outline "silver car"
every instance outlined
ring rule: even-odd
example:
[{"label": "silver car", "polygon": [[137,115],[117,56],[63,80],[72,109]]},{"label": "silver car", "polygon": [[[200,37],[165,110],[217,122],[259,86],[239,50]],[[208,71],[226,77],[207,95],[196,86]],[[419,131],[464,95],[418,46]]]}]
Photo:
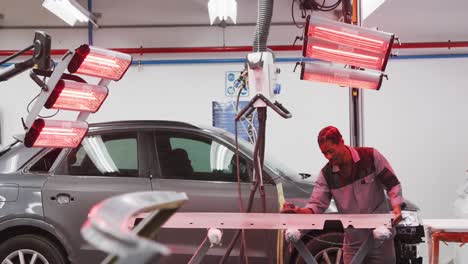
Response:
[{"label": "silver car", "polygon": [[[2,264],[45,263],[55,264],[70,263],[98,263],[106,256],[86,243],[80,235],[80,228],[92,206],[102,200],[116,194],[138,191],[163,190],[185,192],[190,199],[179,211],[190,212],[239,212],[235,151],[235,142],[232,134],[222,129],[210,127],[199,127],[186,123],[170,121],[119,121],[91,125],[88,133],[79,147],[72,149],[38,148],[27,148],[19,141],[7,146],[0,154],[0,260]],[[263,175],[266,194],[266,212],[278,212],[281,198],[302,205],[312,190],[312,182],[307,174],[300,174],[287,168],[266,155]],[[282,259],[290,263],[303,263],[296,251],[284,245],[281,231],[261,230],[246,231],[247,251],[250,263],[277,263]],[[170,247],[173,253],[163,263],[187,263],[206,235],[206,230],[190,229],[163,229],[158,237],[158,241]],[[327,257],[333,261],[341,255],[340,244],[343,240],[343,229],[340,223],[327,222],[325,230],[306,232],[302,239],[320,264]],[[396,239],[398,263],[423,263],[416,255],[416,245],[422,241],[422,227],[418,224],[416,208],[408,205],[407,213],[416,220],[401,225]],[[240,177],[243,203],[247,202],[251,187],[253,145],[240,140]],[[223,246],[209,250],[202,263],[218,263],[235,232],[231,229],[223,232]],[[232,251],[228,263],[239,263],[239,248]],[[260,199],[256,194],[252,212],[261,212]]]}]

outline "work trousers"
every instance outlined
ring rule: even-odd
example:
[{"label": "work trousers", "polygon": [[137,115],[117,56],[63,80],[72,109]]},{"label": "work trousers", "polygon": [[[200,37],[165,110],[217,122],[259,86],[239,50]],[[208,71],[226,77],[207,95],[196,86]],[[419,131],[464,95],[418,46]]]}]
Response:
[{"label": "work trousers", "polygon": [[396,262],[394,243],[393,238],[385,241],[374,240],[372,236],[372,230],[366,229],[357,229],[349,228],[345,230],[345,234],[343,250],[343,256],[344,264],[349,264],[359,249],[365,242],[370,236],[371,242],[368,248],[367,252],[364,252],[366,256],[361,264],[395,264]]}]

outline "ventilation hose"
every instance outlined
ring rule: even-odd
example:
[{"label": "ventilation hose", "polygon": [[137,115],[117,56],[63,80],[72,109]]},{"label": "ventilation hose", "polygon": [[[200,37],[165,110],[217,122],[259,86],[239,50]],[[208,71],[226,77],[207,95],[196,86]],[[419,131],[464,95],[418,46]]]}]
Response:
[{"label": "ventilation hose", "polygon": [[267,51],[267,43],[269,32],[273,11],[273,4],[274,0],[258,0],[258,14],[257,19],[256,30],[254,38],[253,49],[254,52],[262,52]]}]

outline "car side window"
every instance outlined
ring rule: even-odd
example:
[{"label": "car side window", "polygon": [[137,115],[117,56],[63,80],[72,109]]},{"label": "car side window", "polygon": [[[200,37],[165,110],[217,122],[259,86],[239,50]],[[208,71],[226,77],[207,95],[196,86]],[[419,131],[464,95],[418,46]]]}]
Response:
[{"label": "car side window", "polygon": [[62,150],[63,149],[53,149],[41,158],[29,168],[29,172],[38,173],[47,173],[50,169],[53,164]]},{"label": "car side window", "polygon": [[[157,150],[163,178],[170,179],[213,181],[237,182],[236,165],[236,157],[234,152],[224,145],[210,139],[195,136],[191,135],[162,133],[157,136]],[[249,176],[245,160],[240,157],[240,177],[242,182],[249,182]]]},{"label": "car side window", "polygon": [[85,137],[79,147],[72,150],[67,159],[68,171],[70,175],[107,176],[138,177],[138,142],[137,133],[126,133],[124,134],[94,135]]}]

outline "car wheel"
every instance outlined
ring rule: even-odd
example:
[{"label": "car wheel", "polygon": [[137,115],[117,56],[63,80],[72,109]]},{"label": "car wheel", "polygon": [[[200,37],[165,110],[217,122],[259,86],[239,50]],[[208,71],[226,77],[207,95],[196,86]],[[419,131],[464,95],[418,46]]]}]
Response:
[{"label": "car wheel", "polygon": [[[316,236],[314,239],[310,239],[306,244],[307,248],[315,258],[318,264],[343,264],[343,256],[342,245],[344,237],[344,233],[326,233]],[[304,264],[306,263],[303,258],[298,255],[296,259],[292,263],[300,264]]]},{"label": "car wheel", "polygon": [[27,263],[44,264],[63,264],[67,263],[66,258],[59,248],[56,245],[47,239],[43,237],[35,235],[21,235],[9,239],[3,242],[0,246],[0,258],[1,264],[23,264]]}]

